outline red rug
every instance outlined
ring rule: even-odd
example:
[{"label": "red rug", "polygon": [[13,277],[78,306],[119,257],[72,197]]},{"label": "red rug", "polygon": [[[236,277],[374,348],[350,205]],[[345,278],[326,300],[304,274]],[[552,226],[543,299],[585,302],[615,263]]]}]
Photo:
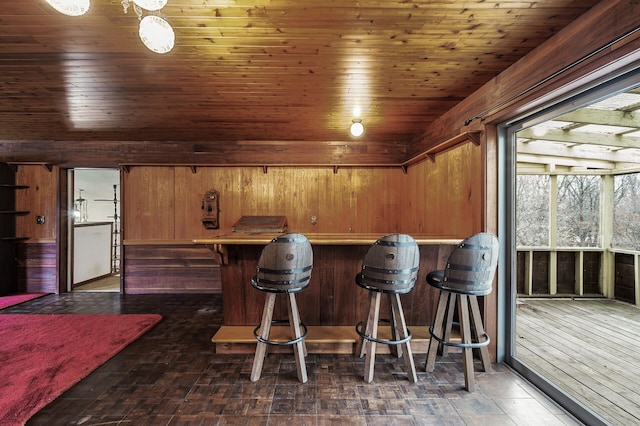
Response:
[{"label": "red rug", "polygon": [[16,293],[18,294],[13,294],[5,296],[0,296],[0,309],[2,309],[22,303],[45,295],[50,293]]},{"label": "red rug", "polygon": [[0,425],[23,425],[31,416],[139,337],[160,321],[162,317],[156,314],[86,315],[77,314],[61,315],[29,314],[18,314],[14,315],[0,315]]}]

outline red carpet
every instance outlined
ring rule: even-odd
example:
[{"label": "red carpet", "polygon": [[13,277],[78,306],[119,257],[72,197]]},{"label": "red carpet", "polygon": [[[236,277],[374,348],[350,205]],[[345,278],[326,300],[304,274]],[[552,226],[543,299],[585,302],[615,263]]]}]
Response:
[{"label": "red carpet", "polygon": [[79,314],[59,315],[31,314],[18,314],[14,315],[0,315],[0,425],[22,425],[35,413],[109,359],[160,321],[162,317],[156,314],[144,315],[83,315]]},{"label": "red carpet", "polygon": [[4,296],[0,296],[0,309],[2,309],[25,302],[37,298],[50,293],[20,293]]}]

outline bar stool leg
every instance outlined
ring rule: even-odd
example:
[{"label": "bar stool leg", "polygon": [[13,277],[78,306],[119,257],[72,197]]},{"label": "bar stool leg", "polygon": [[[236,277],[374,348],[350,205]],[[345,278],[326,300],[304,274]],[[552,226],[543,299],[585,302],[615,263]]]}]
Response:
[{"label": "bar stool leg", "polygon": [[[276,294],[274,293],[267,293],[262,317],[260,334],[261,338],[268,340],[271,326]],[[251,378],[250,378],[252,382],[259,380],[267,348],[267,344],[259,341],[258,340],[252,369]]]},{"label": "bar stool leg", "polygon": [[[445,314],[446,314],[449,297],[449,293],[441,290],[438,304],[432,326],[434,335],[438,336],[442,336]],[[426,372],[432,372],[435,367],[435,362],[438,349],[440,344],[432,335],[429,342],[425,368]]]},{"label": "bar stool leg", "polygon": [[[373,323],[369,319],[372,314],[372,310],[375,306],[374,296],[375,298],[374,292],[369,291],[369,311],[365,328],[364,335],[370,336],[372,331]],[[359,353],[360,358],[364,357],[366,352],[366,346],[367,340],[361,337],[359,338],[355,353]]]},{"label": "bar stool leg", "polygon": [[[444,334],[443,341],[450,341],[451,333],[456,304],[456,299],[457,295],[454,293],[446,292],[449,298],[447,310]],[[442,344],[440,350],[441,355],[445,357],[448,353],[449,346]]]},{"label": "bar stool leg", "polygon": [[[485,334],[482,319],[480,312],[477,296],[472,295],[469,296],[469,300],[472,318],[473,328],[475,333],[476,339],[479,342]],[[484,371],[491,371],[491,363],[488,348],[487,346],[480,346],[480,358],[482,362]]]},{"label": "bar stool leg", "polygon": [[[381,292],[370,292],[374,293],[371,301],[372,303],[370,307],[367,323],[367,328],[370,323],[372,326],[371,331],[368,335],[375,339],[377,338],[380,306]],[[365,382],[371,383],[373,379],[375,362],[376,348],[376,341],[365,341],[364,345],[366,347],[365,369],[364,378]]]},{"label": "bar stool leg", "polygon": [[[458,299],[461,340],[462,344],[471,344],[471,335],[469,311],[468,296],[464,294],[459,294]],[[463,348],[463,363],[465,382],[465,387],[469,392],[473,392],[475,389],[474,368],[473,361],[473,349],[469,347],[470,348]]]},{"label": "bar stool leg", "polygon": [[[391,340],[399,340],[398,336],[399,336],[400,331],[398,327],[399,321],[397,317],[397,313],[394,307],[394,299],[392,294],[388,293],[388,306],[389,314],[391,318],[391,325],[390,329],[391,333]],[[391,354],[398,358],[403,357],[402,345],[390,345],[390,350]]]},{"label": "bar stool leg", "polygon": [[[390,301],[392,306],[393,329],[397,331],[398,336],[400,340],[407,338],[409,336],[399,294],[389,294]],[[404,362],[408,377],[411,382],[417,382],[417,376],[411,348],[410,341],[408,341],[399,345],[392,345],[395,346],[399,346],[399,352],[404,354]]]},{"label": "bar stool leg", "polygon": [[[296,339],[302,336],[299,313],[294,293],[288,293],[288,317],[291,330],[295,340]],[[294,353],[297,370],[297,375],[300,382],[305,383],[307,382],[307,375],[305,359],[306,353],[306,346],[304,343],[304,339],[294,344]]]}]

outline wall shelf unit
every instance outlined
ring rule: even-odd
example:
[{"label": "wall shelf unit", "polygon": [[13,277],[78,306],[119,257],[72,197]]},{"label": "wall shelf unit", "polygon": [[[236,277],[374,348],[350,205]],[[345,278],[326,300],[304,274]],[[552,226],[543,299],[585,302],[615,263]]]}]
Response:
[{"label": "wall shelf unit", "polygon": [[2,270],[5,278],[0,285],[0,295],[9,294],[16,291],[17,287],[17,275],[16,252],[15,243],[30,239],[26,236],[16,235],[16,216],[22,216],[27,215],[31,212],[23,210],[16,210],[16,202],[15,191],[28,189],[29,186],[15,184],[15,170],[9,165],[5,163],[0,163],[0,270]]}]

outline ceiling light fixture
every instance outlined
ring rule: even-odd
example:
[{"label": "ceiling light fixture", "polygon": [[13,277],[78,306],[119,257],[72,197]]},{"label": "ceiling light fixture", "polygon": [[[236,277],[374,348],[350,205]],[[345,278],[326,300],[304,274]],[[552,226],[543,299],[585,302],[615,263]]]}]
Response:
[{"label": "ceiling light fixture", "polygon": [[[130,5],[131,5],[140,22],[139,29],[139,36],[144,45],[150,50],[156,53],[163,54],[172,50],[175,43],[175,33],[165,16],[155,11],[159,10],[166,5],[167,0],[122,0],[122,6],[126,14]],[[149,11],[153,11],[156,13],[150,13],[143,17],[143,9]]]},{"label": "ceiling light fixture", "polygon": [[150,50],[156,53],[163,54],[172,50],[175,42],[175,35],[173,29],[166,19],[163,17],[155,15],[148,15],[140,20],[139,34],[140,38],[145,46]]},{"label": "ceiling light fixture", "polygon": [[85,14],[89,10],[90,4],[90,0],[45,0],[50,5],[57,11],[63,14],[70,16],[79,16]]},{"label": "ceiling light fixture", "polygon": [[352,136],[357,137],[361,136],[363,134],[364,130],[363,124],[361,119],[356,118],[352,120],[352,123],[350,128],[350,132]]},{"label": "ceiling light fixture", "polygon": [[[157,11],[161,9],[166,6],[168,0],[130,0],[143,9],[150,11]],[[126,2],[122,1],[123,5]]]}]

